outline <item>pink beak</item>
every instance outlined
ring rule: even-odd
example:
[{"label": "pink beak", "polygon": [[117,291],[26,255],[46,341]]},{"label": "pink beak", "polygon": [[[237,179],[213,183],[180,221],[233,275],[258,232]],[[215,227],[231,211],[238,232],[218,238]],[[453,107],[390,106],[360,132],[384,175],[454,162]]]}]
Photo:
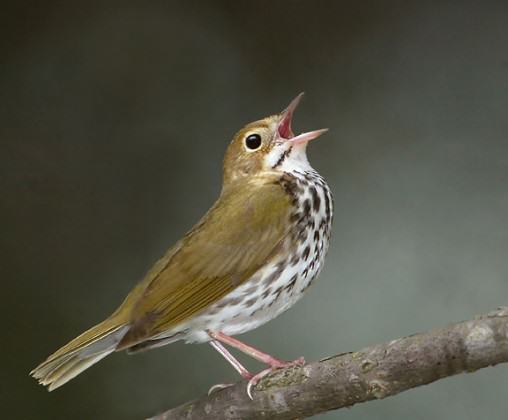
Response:
[{"label": "pink beak", "polygon": [[291,127],[292,117],[294,112],[302,98],[304,94],[302,91],[296,98],[294,98],[285,110],[281,114],[281,120],[278,126],[278,133],[280,138],[285,140],[294,144],[300,144],[305,143],[318,137],[329,130],[327,129],[321,129],[300,134],[296,136],[294,134]]}]

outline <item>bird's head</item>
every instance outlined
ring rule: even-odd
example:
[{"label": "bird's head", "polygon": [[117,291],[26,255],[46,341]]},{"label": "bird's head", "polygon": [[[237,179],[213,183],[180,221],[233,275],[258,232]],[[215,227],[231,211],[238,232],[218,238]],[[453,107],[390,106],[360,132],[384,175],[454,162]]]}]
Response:
[{"label": "bird's head", "polygon": [[293,114],[303,95],[302,92],[292,101],[285,110],[280,113],[249,124],[242,128],[234,137],[227,150],[224,160],[224,187],[230,183],[247,177],[247,179],[267,173],[280,172],[285,172],[297,169],[305,170],[310,167],[306,154],[306,148],[308,141],[316,138],[328,130],[322,129],[299,134],[295,136],[291,127]]}]

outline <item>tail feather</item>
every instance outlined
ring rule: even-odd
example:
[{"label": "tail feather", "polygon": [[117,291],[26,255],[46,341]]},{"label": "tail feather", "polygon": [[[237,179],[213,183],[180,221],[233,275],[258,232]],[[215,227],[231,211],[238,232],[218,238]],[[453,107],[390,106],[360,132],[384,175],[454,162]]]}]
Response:
[{"label": "tail feather", "polygon": [[129,328],[129,325],[119,324],[112,319],[108,319],[85,332],[73,340],[50,356],[30,373],[41,384],[47,386],[49,391],[53,390],[64,384],[79,374],[111,353],[115,351],[116,347]]},{"label": "tail feather", "polygon": [[39,380],[40,383],[48,387],[48,391],[51,391],[65,384],[76,376],[114,351],[112,348],[111,350],[100,353],[93,356],[89,356],[82,358],[79,356],[73,356],[62,365],[59,366],[43,379]]}]

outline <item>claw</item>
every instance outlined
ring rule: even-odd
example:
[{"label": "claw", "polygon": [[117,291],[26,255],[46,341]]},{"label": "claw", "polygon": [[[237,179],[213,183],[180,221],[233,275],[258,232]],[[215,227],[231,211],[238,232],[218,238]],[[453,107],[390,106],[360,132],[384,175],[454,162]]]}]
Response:
[{"label": "claw", "polygon": [[214,384],[208,391],[208,396],[209,396],[214,392],[221,391],[219,390],[225,389],[234,385],[235,384]]},{"label": "claw", "polygon": [[305,363],[305,358],[301,357],[293,361],[285,362],[278,362],[268,368],[263,370],[252,377],[249,381],[247,385],[247,394],[251,400],[253,400],[252,391],[255,386],[260,382],[262,378],[279,369],[287,368],[297,366],[303,366]]},{"label": "claw", "polygon": [[252,391],[253,387],[254,387],[258,384],[261,379],[277,369],[278,368],[271,367],[266,369],[265,369],[253,376],[249,381],[247,385],[247,394],[251,400],[253,400]]}]

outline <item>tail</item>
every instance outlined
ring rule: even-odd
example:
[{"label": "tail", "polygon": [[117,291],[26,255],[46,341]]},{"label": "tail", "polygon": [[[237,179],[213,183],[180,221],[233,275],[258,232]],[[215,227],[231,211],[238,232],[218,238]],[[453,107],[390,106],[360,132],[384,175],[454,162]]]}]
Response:
[{"label": "tail", "polygon": [[51,391],[61,386],[85,370],[111,353],[115,351],[116,347],[129,328],[129,325],[120,323],[114,318],[110,318],[88,330],[73,340],[50,356],[42,363],[29,373],[41,384],[47,386],[49,391]]}]

